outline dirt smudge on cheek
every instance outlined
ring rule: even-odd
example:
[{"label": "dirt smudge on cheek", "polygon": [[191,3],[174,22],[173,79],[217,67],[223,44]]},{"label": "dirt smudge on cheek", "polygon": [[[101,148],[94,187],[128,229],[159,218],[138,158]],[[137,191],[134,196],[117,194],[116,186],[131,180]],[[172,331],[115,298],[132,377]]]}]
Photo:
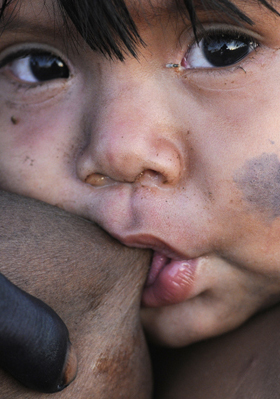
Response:
[{"label": "dirt smudge on cheek", "polygon": [[243,167],[236,171],[234,177],[234,181],[242,192],[245,200],[249,203],[251,208],[262,212],[273,218],[280,216],[280,162],[277,155],[274,153],[270,154],[264,152],[261,156],[250,159],[246,161]]}]

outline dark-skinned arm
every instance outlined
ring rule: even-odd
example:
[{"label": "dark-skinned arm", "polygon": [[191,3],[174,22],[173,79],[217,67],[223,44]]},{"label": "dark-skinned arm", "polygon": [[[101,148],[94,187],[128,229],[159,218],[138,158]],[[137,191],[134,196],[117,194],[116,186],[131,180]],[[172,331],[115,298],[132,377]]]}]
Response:
[{"label": "dark-skinned arm", "polygon": [[[63,390],[74,378],[77,370],[77,360],[69,340],[68,330],[61,318],[48,306],[40,300],[28,294],[10,282],[4,275],[0,273],[0,366],[25,386],[34,390],[49,393]],[[35,201],[0,191],[0,205],[1,209],[0,220],[0,250],[1,254],[0,265],[0,270],[4,270],[9,246],[9,237],[16,237],[16,234],[24,234],[24,226],[20,226],[19,231],[15,232],[15,226],[7,220],[6,207],[14,207],[14,212],[24,212],[24,208],[32,206]],[[28,260],[22,259],[22,268]]]}]

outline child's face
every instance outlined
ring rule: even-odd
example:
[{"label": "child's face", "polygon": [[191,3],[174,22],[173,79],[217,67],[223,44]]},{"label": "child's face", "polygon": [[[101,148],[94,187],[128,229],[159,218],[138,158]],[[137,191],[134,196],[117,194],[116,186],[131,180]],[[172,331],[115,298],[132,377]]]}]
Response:
[{"label": "child's face", "polygon": [[[157,340],[173,345],[182,345],[229,330],[237,326],[258,310],[279,300],[280,286],[279,240],[280,236],[280,105],[280,20],[256,2],[235,2],[256,24],[244,26],[216,14],[199,13],[200,18],[210,32],[209,44],[195,46],[190,26],[172,8],[172,2],[131,0],[127,3],[147,47],[139,49],[139,60],[128,57],[125,62],[109,61],[99,54],[91,51],[82,41],[66,47],[58,13],[54,22],[52,1],[24,0],[2,36],[0,43],[0,62],[5,60],[0,76],[0,184],[4,189],[40,199],[95,221],[126,245],[154,248],[155,254],[143,299],[143,318],[146,328]],[[43,68],[47,63],[41,50],[61,58],[54,62],[57,68]],[[19,61],[16,55],[22,49],[35,49],[30,56]],[[181,68],[165,68],[168,63],[181,63]],[[52,80],[36,83],[39,77],[52,76]],[[211,54],[211,45],[219,51]],[[32,70],[28,62],[34,61]]]}]

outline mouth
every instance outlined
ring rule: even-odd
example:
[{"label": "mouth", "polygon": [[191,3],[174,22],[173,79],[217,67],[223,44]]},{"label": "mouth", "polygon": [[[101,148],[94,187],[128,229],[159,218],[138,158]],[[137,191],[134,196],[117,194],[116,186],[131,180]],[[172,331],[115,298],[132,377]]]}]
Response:
[{"label": "mouth", "polygon": [[154,252],[150,268],[142,294],[142,307],[159,307],[177,304],[189,299],[194,296],[193,290],[194,286],[197,266],[199,262],[200,257],[194,257],[179,253],[161,240],[151,235],[137,235],[124,238],[116,237],[127,246],[142,248],[151,248]]},{"label": "mouth", "polygon": [[170,258],[160,252],[155,251],[153,257],[150,269],[142,295],[142,306],[147,307],[158,307],[181,303],[186,300],[191,298],[195,279],[195,273],[199,258],[186,260]]}]

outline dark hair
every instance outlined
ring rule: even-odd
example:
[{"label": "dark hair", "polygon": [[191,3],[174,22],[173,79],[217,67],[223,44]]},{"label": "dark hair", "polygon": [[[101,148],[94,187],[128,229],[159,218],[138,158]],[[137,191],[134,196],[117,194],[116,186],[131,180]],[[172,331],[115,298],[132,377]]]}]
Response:
[{"label": "dark hair", "polygon": [[[145,45],[138,33],[137,28],[127,8],[124,0],[56,0],[60,8],[63,17],[66,23],[70,19],[80,34],[93,50],[101,51],[105,55],[111,58],[115,57],[122,61],[128,53],[136,58],[136,47],[140,44]],[[250,24],[254,22],[229,0],[200,0],[199,4],[204,8],[224,13],[228,16],[236,20]],[[198,2],[194,0],[175,0],[177,6],[180,11],[185,13],[187,17],[191,22],[195,35],[199,22],[196,14],[195,5]],[[280,15],[267,0],[255,0],[276,14]],[[2,6],[0,9],[0,20],[3,15],[6,7],[14,0],[2,0]]]}]

